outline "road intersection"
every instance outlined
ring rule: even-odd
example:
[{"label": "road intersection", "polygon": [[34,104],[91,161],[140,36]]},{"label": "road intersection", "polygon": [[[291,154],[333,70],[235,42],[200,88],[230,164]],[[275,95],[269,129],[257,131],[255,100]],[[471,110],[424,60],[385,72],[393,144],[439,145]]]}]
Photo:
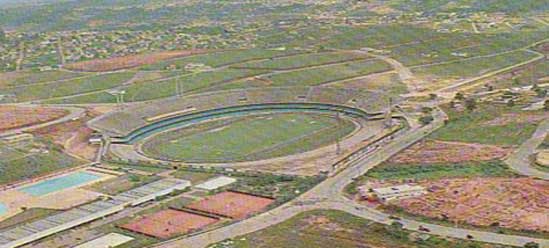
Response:
[{"label": "road intersection", "polygon": [[[350,200],[343,195],[344,188],[356,178],[397,153],[425,137],[442,126],[447,117],[442,110],[434,109],[434,122],[422,127],[412,127],[407,131],[395,137],[385,146],[381,147],[359,162],[354,164],[322,182],[314,188],[293,200],[272,210],[227,226],[213,230],[178,239],[172,240],[155,245],[155,247],[170,248],[178,248],[185,247],[194,248],[205,247],[210,244],[254,232],[285,221],[300,213],[317,209],[332,209],[344,211],[360,217],[380,223],[387,224],[394,222],[389,215]],[[397,221],[402,223],[404,229],[420,232],[420,226],[427,227],[431,234],[461,239],[468,239],[477,241],[502,244],[514,246],[522,246],[529,242],[536,242],[542,247],[549,247],[549,240],[479,231],[420,222],[407,219],[402,219]]]}]

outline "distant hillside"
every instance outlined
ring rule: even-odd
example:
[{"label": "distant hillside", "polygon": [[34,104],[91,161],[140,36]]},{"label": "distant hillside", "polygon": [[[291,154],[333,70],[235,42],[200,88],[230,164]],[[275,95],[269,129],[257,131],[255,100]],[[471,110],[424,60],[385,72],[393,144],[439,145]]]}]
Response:
[{"label": "distant hillside", "polygon": [[532,11],[542,12],[549,10],[549,5],[547,0],[484,0],[480,1],[462,0],[428,0],[420,1],[414,0],[412,1],[388,1],[390,5],[392,5],[399,9],[406,11],[438,12],[442,11],[461,12],[475,12],[479,11],[492,12],[503,12],[515,14],[525,14]]},{"label": "distant hillside", "polygon": [[0,0],[0,8],[11,7],[16,6],[27,5],[34,5],[47,4],[57,2],[70,1],[68,0]]}]

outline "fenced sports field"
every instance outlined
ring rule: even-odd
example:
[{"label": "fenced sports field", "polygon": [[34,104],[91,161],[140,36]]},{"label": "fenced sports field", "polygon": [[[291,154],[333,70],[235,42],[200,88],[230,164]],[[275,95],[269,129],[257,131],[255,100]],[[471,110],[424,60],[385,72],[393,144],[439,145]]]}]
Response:
[{"label": "fenced sports field", "polygon": [[173,209],[168,209],[144,217],[129,223],[119,226],[122,228],[131,231],[158,238],[166,239],[175,235],[178,235],[190,232],[212,224],[220,220],[219,219]]},{"label": "fenced sports field", "polygon": [[333,115],[326,115],[295,113],[284,113],[280,114],[267,114],[252,116],[237,117],[208,122],[160,134],[149,139],[143,146],[144,153],[148,156],[164,160],[194,162],[222,162],[258,160],[294,154],[309,151],[333,143],[351,133],[356,127],[354,123],[346,118],[342,118],[338,121]]},{"label": "fenced sports field", "polygon": [[273,199],[239,192],[229,191],[219,193],[188,205],[186,207],[190,209],[210,213],[216,215],[237,219],[241,219],[263,210],[276,200]]}]

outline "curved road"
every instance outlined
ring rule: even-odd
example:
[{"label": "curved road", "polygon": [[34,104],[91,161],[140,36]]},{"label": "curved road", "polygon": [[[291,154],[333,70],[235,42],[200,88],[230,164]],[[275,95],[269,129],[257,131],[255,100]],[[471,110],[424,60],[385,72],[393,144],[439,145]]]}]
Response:
[{"label": "curved road", "polygon": [[[29,126],[13,129],[4,132],[0,132],[0,136],[7,136],[27,131],[29,131],[61,123],[77,118],[82,117],[85,112],[85,108],[71,107],[65,106],[61,107],[57,106],[52,106],[53,108],[64,109],[70,112],[69,114],[57,119],[47,122]],[[34,107],[38,106],[43,107],[48,107],[47,105],[43,105],[21,104],[15,104],[12,106],[30,107]]]},{"label": "curved road", "polygon": [[538,126],[532,137],[525,142],[513,153],[505,160],[506,164],[519,173],[523,175],[534,177],[546,180],[549,180],[549,172],[545,172],[532,167],[532,163],[529,158],[543,142],[545,138],[549,131],[549,119],[544,119]]},{"label": "curved road", "polygon": [[[297,198],[283,205],[272,210],[227,226],[188,237],[172,240],[156,245],[154,247],[173,248],[179,248],[183,247],[196,248],[203,247],[216,242],[257,231],[282,222],[302,212],[317,209],[332,209],[341,210],[366,219],[385,224],[393,222],[387,214],[359,204],[343,196],[343,189],[357,177],[404,149],[423,138],[435,130],[443,126],[446,116],[441,110],[436,110],[434,115],[435,119],[432,124],[419,128],[413,128],[409,131],[399,136],[361,161],[345,169],[338,174],[325,180],[309,191]],[[400,221],[405,229],[417,231],[420,225],[427,227],[431,230],[430,234],[465,239],[468,234],[472,235],[474,240],[483,242],[496,243],[515,246],[521,246],[529,242],[535,242],[544,247],[549,247],[549,240],[479,231],[418,222],[413,220],[401,219]]]}]

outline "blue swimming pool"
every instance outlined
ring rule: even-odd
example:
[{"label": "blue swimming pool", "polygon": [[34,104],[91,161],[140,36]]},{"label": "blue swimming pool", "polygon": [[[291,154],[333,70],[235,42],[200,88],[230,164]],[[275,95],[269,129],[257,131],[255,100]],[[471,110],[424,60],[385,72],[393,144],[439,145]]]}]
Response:
[{"label": "blue swimming pool", "polygon": [[35,196],[39,196],[48,194],[53,192],[72,187],[84,184],[86,183],[100,178],[100,176],[95,174],[84,172],[77,172],[68,175],[56,178],[46,180],[42,182],[19,189],[21,191],[29,194]]},{"label": "blue swimming pool", "polygon": [[2,215],[7,212],[8,209],[7,208],[4,204],[0,203],[0,215]]}]

